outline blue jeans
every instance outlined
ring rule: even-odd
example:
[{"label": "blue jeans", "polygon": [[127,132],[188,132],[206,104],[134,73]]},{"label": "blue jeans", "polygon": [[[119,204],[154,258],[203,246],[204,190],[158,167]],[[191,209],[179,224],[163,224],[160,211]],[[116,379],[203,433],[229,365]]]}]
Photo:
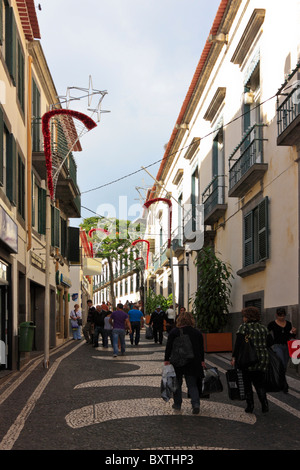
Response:
[{"label": "blue jeans", "polygon": [[94,346],[97,347],[98,347],[98,342],[99,336],[101,333],[102,340],[102,344],[104,347],[104,327],[100,326],[95,326],[94,335]]},{"label": "blue jeans", "polygon": [[102,346],[107,347],[108,347],[108,338],[110,338],[112,347],[113,345],[113,338],[112,329],[104,329],[104,345]]},{"label": "blue jeans", "polygon": [[123,329],[113,329],[113,344],[114,354],[118,355],[119,350],[118,349],[118,340],[120,337],[121,349],[121,353],[124,353],[125,351],[125,330]]},{"label": "blue jeans", "polygon": [[286,372],[289,360],[289,353],[287,344],[275,344],[271,347],[274,351],[280,358],[284,366]]},{"label": "blue jeans", "polygon": [[73,339],[77,340],[81,339],[81,328],[80,326],[76,329],[72,329],[73,335]]},{"label": "blue jeans", "polygon": [[140,338],[140,326],[141,328],[140,322],[131,322],[132,333],[130,334],[130,338],[131,344],[133,344],[134,338],[134,332],[135,334],[135,345],[138,345]]},{"label": "blue jeans", "polygon": [[[185,379],[188,390],[189,395],[191,399],[191,403],[193,408],[199,408],[200,406],[199,390],[198,389],[197,382],[198,378],[195,376],[185,376]],[[174,393],[174,404],[180,406],[181,406],[182,402],[182,389],[183,375],[179,374],[176,374],[176,375],[178,386],[177,390]]]}]

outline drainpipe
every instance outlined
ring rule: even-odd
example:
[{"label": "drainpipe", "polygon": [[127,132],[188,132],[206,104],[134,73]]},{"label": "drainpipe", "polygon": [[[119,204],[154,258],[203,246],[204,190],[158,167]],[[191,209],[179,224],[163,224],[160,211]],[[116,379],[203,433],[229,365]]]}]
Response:
[{"label": "drainpipe", "polygon": [[28,107],[27,116],[27,220],[27,234],[28,232],[27,241],[27,251],[31,250],[32,244],[32,203],[31,199],[32,187],[32,179],[31,175],[32,169],[32,89],[31,85],[32,79],[32,58],[30,55],[28,58],[28,98],[27,109]]}]

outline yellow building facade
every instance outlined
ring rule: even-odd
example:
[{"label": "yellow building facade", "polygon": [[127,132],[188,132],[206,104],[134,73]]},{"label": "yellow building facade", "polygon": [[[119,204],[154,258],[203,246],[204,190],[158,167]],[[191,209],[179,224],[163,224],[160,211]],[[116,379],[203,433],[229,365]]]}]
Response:
[{"label": "yellow building facade", "polygon": [[[1,0],[0,5],[0,189],[0,213],[1,221],[0,250],[0,311],[1,371],[14,369],[30,357],[30,351],[19,352],[19,325],[25,322],[31,322],[35,326],[32,350],[43,351],[44,345],[45,310],[49,309],[50,314],[49,337],[49,348],[54,347],[69,338],[69,290],[71,286],[69,271],[71,261],[74,257],[69,248],[72,239],[77,247],[77,256],[79,260],[79,230],[71,234],[69,219],[73,217],[80,217],[80,194],[76,181],[76,166],[73,157],[69,158],[63,169],[60,182],[65,181],[64,192],[59,193],[52,207],[51,259],[48,265],[49,283],[46,277],[46,168],[41,127],[41,118],[57,101],[57,94],[40,42],[40,32],[33,0]],[[45,294],[49,288],[49,305],[45,305]]]}]

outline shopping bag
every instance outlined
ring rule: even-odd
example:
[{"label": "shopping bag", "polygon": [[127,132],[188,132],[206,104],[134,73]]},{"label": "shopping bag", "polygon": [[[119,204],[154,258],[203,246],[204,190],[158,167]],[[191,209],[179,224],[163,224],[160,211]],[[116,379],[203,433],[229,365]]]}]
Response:
[{"label": "shopping bag", "polygon": [[228,370],[225,375],[226,375],[226,379],[227,383],[229,399],[232,400],[245,400],[245,389],[244,385],[243,372],[240,370],[234,368],[229,370]]},{"label": "shopping bag", "polygon": [[72,329],[78,329],[78,324],[77,320],[72,320],[71,318],[71,325]]},{"label": "shopping bag", "polygon": [[177,388],[177,383],[176,374],[174,368],[170,363],[169,365],[165,365],[163,366],[161,382],[161,396],[164,401],[168,402],[173,396],[173,395]]},{"label": "shopping bag", "polygon": [[242,335],[243,337],[243,341],[240,346],[238,354],[236,358],[236,363],[238,368],[242,370],[254,365],[258,362],[258,357],[255,346],[254,345],[251,338],[250,338],[249,334]]},{"label": "shopping bag", "polygon": [[300,362],[300,340],[295,339],[287,341],[289,353],[289,355],[293,364],[298,365]]},{"label": "shopping bag", "polygon": [[219,393],[223,391],[223,386],[220,377],[218,369],[216,367],[212,367],[210,368],[204,369],[204,377],[202,380],[202,394],[205,395],[215,393]]},{"label": "shopping bag", "polygon": [[[202,391],[202,378],[199,377],[197,380],[197,386],[199,394],[199,398],[202,399],[208,399],[210,398],[210,394],[207,393],[203,394]],[[187,395],[189,399],[191,397],[188,391]]]},{"label": "shopping bag", "polygon": [[153,330],[151,326],[147,326],[149,327],[146,327],[146,333],[145,335],[146,339],[150,339],[149,340],[153,339]]},{"label": "shopping bag", "polygon": [[278,355],[270,348],[268,348],[269,360],[268,368],[267,368],[265,381],[266,391],[269,392],[275,392],[282,391],[284,388],[286,379],[285,378],[285,370],[282,362]]}]

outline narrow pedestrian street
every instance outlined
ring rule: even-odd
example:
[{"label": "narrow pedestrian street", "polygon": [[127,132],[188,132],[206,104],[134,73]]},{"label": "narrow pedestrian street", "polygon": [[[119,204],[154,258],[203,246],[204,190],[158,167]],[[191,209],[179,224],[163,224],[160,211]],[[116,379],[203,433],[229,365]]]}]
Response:
[{"label": "narrow pedestrian street", "polygon": [[132,346],[126,336],[126,355],[113,357],[112,346],[95,348],[83,341],[70,341],[51,352],[49,370],[43,369],[41,356],[31,360],[29,364],[0,383],[0,450],[103,450],[102,456],[118,455],[118,451],[132,451],[132,455],[141,450],[162,453],[178,451],[182,454],[200,450],[297,450],[299,446],[298,434],[300,415],[300,381],[296,373],[288,378],[290,393],[273,393],[268,395],[270,411],[263,415],[256,397],[254,414],[245,414],[245,402],[229,400],[224,373],[230,368],[230,353],[206,354],[206,366],[218,366],[223,386],[223,392],[211,395],[209,399],[201,400],[200,415],[192,415],[190,402],[184,389],[184,402],[180,412],[172,410],[172,400],[165,402],[160,395],[160,386],[166,336],[162,346],[145,339],[145,329],[142,329],[140,346]]}]

